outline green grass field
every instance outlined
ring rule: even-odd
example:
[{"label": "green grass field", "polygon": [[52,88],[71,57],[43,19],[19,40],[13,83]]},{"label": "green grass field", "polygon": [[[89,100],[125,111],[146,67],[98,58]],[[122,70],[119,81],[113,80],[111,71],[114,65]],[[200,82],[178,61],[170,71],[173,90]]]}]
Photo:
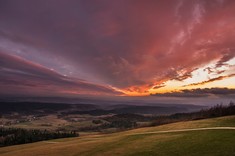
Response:
[{"label": "green grass field", "polygon": [[[77,138],[73,138],[53,140],[21,145],[12,146],[0,148],[0,156],[43,156],[47,155],[52,156],[78,156],[82,155],[89,156],[111,156],[115,155],[138,156],[172,156],[196,156],[201,155],[210,156],[235,156],[235,129],[227,129],[197,130],[191,131],[191,130],[179,132],[172,132],[172,130],[176,130],[211,127],[235,127],[235,116],[228,116],[230,117],[225,117],[210,119],[185,122],[181,122],[177,123],[154,127],[141,128],[133,130],[111,134],[89,135],[85,135]],[[170,131],[168,132],[161,132],[163,131]]]}]

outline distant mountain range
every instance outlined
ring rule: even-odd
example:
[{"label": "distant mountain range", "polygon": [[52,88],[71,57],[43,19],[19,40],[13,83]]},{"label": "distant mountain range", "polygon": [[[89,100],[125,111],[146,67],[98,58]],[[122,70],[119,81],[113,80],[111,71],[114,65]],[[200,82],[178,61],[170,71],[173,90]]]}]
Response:
[{"label": "distant mountain range", "polygon": [[79,103],[79,104],[56,103],[52,103],[46,102],[47,103],[40,102],[0,102],[0,113],[3,114],[7,114],[17,112],[15,113],[32,114],[36,114],[34,113],[41,114],[59,113],[66,114],[85,114],[96,115],[119,114],[127,113],[138,114],[150,114],[157,115],[170,114],[186,112],[190,112],[197,111],[201,109],[205,108],[205,106],[192,105],[186,104],[155,104],[141,105],[119,104],[111,105],[103,104],[105,105],[91,104],[83,104]]}]

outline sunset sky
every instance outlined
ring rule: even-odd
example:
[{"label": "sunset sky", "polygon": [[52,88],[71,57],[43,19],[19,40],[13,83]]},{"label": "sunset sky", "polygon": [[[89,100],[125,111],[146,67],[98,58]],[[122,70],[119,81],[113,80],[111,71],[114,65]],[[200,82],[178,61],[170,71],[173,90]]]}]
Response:
[{"label": "sunset sky", "polygon": [[195,97],[222,96],[235,97],[235,0],[229,0],[44,0],[0,0],[0,96],[49,96],[74,97],[83,95],[96,96],[125,96],[174,97]]}]

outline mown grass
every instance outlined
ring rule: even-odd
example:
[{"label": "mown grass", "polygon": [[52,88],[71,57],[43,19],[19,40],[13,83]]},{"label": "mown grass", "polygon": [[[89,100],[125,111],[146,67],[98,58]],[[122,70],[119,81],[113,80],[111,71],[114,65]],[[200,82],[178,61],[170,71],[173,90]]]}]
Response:
[{"label": "mown grass", "polygon": [[[95,135],[91,135],[74,138],[51,140],[51,142],[42,142],[6,147],[0,148],[0,155],[3,156],[43,156],[47,155],[52,156],[99,156],[121,155],[130,156],[152,156],[150,155],[159,156],[163,156],[167,155],[171,156],[199,156],[197,155],[214,156],[220,155],[227,156],[235,156],[235,130],[207,130],[199,131],[177,132],[171,133],[149,134],[143,134],[146,132],[152,132],[166,130],[170,130],[190,128],[213,127],[219,126],[222,127],[235,127],[235,116],[229,116],[231,117],[226,117],[194,121],[175,123],[161,126],[144,128],[111,134]],[[144,133],[142,134],[136,134],[138,133]]]},{"label": "mown grass", "polygon": [[209,131],[191,132],[183,132],[185,133],[180,132],[177,137],[173,137],[163,141],[154,141],[150,144],[148,148],[141,148],[141,150],[127,154],[125,155],[138,156],[148,155],[161,156],[165,156],[163,155],[172,156],[183,156],[181,155],[190,156],[196,156],[200,155],[211,156],[228,156],[235,155],[235,136],[234,138],[235,133],[234,130],[219,130],[221,131],[213,130],[207,130]]}]

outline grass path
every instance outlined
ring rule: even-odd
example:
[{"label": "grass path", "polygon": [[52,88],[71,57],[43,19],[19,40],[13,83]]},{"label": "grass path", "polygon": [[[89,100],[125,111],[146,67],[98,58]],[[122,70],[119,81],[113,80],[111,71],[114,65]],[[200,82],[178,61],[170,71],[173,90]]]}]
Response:
[{"label": "grass path", "polygon": [[49,141],[43,141],[44,143],[55,144],[59,143],[61,142]]},{"label": "grass path", "polygon": [[130,135],[138,135],[153,134],[167,133],[182,132],[195,131],[210,130],[235,130],[235,127],[210,127],[206,128],[199,128],[185,129],[171,130],[163,131],[147,132],[141,133],[137,133],[127,134]]}]

